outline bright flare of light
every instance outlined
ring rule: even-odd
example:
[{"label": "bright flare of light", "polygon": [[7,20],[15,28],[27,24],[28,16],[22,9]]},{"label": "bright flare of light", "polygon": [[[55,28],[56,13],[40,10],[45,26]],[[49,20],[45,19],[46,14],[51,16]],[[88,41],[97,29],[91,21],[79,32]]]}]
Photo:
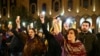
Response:
[{"label": "bright flare of light", "polygon": [[49,15],[51,15],[52,14],[50,10]]},{"label": "bright flare of light", "polygon": [[69,7],[68,11],[70,12],[71,10]]},{"label": "bright flare of light", "polygon": [[70,24],[71,23],[71,19],[69,18],[68,18],[65,23]]},{"label": "bright flare of light", "polygon": [[95,12],[96,11],[95,4],[93,7],[93,12]]},{"label": "bright flare of light", "polygon": [[38,16],[40,15],[39,12],[37,12]]},{"label": "bright flare of light", "polygon": [[61,15],[62,16],[65,14],[62,12]]},{"label": "bright flare of light", "polygon": [[62,17],[64,14],[64,8],[61,14]]},{"label": "bright flare of light", "polygon": [[1,23],[0,26],[1,28]]},{"label": "bright flare of light", "polygon": [[79,9],[77,9],[76,12],[79,13]]},{"label": "bright flare of light", "polygon": [[8,13],[8,18],[10,18],[10,15]]},{"label": "bright flare of light", "polygon": [[33,23],[30,23],[30,27],[33,28]]},{"label": "bright flare of light", "polygon": [[46,12],[44,11],[42,11],[42,15],[45,15]]},{"label": "bright flare of light", "polygon": [[85,18],[81,18],[80,22],[80,26],[81,26],[83,21],[85,21]]},{"label": "bright flare of light", "polygon": [[12,22],[10,20],[8,24],[12,24]]},{"label": "bright flare of light", "polygon": [[0,17],[1,19],[1,15],[0,13]]},{"label": "bright flare of light", "polygon": [[49,32],[49,21],[47,24],[47,29]]},{"label": "bright flare of light", "polygon": [[24,21],[22,24],[25,28],[26,24]]},{"label": "bright flare of light", "polygon": [[90,17],[85,20],[88,21],[89,21],[92,27],[92,18]]}]

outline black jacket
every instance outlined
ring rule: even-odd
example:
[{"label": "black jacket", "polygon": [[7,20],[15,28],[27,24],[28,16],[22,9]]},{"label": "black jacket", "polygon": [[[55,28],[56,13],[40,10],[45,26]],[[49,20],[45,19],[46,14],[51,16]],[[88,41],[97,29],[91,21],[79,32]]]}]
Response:
[{"label": "black jacket", "polygon": [[97,43],[98,40],[95,35],[89,32],[85,33],[81,33],[83,32],[79,33],[79,39],[84,45],[88,56],[96,56],[98,52],[98,51],[97,48],[98,50]]},{"label": "black jacket", "polygon": [[42,24],[43,33],[44,33],[46,38],[48,42],[48,50],[46,54],[46,56],[61,56],[62,51],[61,48],[60,44],[59,44],[53,35],[48,32],[44,24]]},{"label": "black jacket", "polygon": [[21,52],[22,52],[24,47],[24,43],[23,43],[21,38],[18,32],[14,30],[13,29],[14,36],[12,38],[10,48],[12,53]]},{"label": "black jacket", "polygon": [[98,49],[99,53],[98,51],[98,56],[100,56],[100,33],[97,33],[96,35],[98,39]]}]

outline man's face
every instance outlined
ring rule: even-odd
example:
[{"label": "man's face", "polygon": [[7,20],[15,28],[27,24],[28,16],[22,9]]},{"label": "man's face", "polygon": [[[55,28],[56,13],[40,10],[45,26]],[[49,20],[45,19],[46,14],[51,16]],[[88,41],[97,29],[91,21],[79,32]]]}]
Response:
[{"label": "man's face", "polygon": [[83,32],[85,32],[89,31],[90,26],[89,25],[88,23],[82,23],[82,24],[81,28]]}]

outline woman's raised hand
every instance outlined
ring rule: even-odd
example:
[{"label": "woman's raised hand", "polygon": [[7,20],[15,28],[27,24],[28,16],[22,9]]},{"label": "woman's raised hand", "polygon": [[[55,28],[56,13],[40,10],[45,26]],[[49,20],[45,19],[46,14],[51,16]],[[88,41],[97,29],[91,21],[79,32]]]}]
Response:
[{"label": "woman's raised hand", "polygon": [[44,21],[45,18],[44,15],[40,14],[40,17],[41,23],[45,23],[45,19]]},{"label": "woman's raised hand", "polygon": [[17,26],[19,23],[20,25],[20,16],[17,16],[16,21]]}]

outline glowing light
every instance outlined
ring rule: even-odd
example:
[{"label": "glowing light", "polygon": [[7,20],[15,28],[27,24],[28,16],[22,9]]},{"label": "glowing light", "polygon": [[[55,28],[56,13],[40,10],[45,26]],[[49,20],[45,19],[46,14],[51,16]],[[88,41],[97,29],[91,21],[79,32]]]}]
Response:
[{"label": "glowing light", "polygon": [[85,21],[85,18],[81,18],[80,22],[80,26],[81,26],[83,21]]},{"label": "glowing light", "polygon": [[38,16],[40,15],[39,12],[37,12]]},{"label": "glowing light", "polygon": [[25,28],[26,27],[26,23],[24,22],[22,22],[22,24]]},{"label": "glowing light", "polygon": [[52,14],[50,10],[49,13],[50,16]]},{"label": "glowing light", "polygon": [[61,14],[62,17],[64,14],[64,8]]},{"label": "glowing light", "polygon": [[45,15],[46,12],[44,11],[42,11],[42,15]]},{"label": "glowing light", "polygon": [[10,15],[8,13],[8,18],[10,18]]},{"label": "glowing light", "polygon": [[77,9],[76,12],[79,13],[79,9]]},{"label": "glowing light", "polygon": [[1,23],[0,26],[1,28]]},{"label": "glowing light", "polygon": [[70,24],[71,23],[71,19],[69,17],[66,21],[67,24]]},{"label": "glowing light", "polygon": [[95,12],[96,11],[95,4],[93,7],[93,12]]},{"label": "glowing light", "polygon": [[62,17],[64,14],[64,12],[62,12],[61,15]]},{"label": "glowing light", "polygon": [[33,23],[30,23],[30,27],[33,28]]},{"label": "glowing light", "polygon": [[12,24],[12,22],[10,20],[8,24]]},{"label": "glowing light", "polygon": [[49,21],[47,24],[47,29],[49,32]]},{"label": "glowing light", "polygon": [[68,11],[70,12],[71,10],[69,7]]},{"label": "glowing light", "polygon": [[1,15],[0,13],[0,17],[1,19]]}]

